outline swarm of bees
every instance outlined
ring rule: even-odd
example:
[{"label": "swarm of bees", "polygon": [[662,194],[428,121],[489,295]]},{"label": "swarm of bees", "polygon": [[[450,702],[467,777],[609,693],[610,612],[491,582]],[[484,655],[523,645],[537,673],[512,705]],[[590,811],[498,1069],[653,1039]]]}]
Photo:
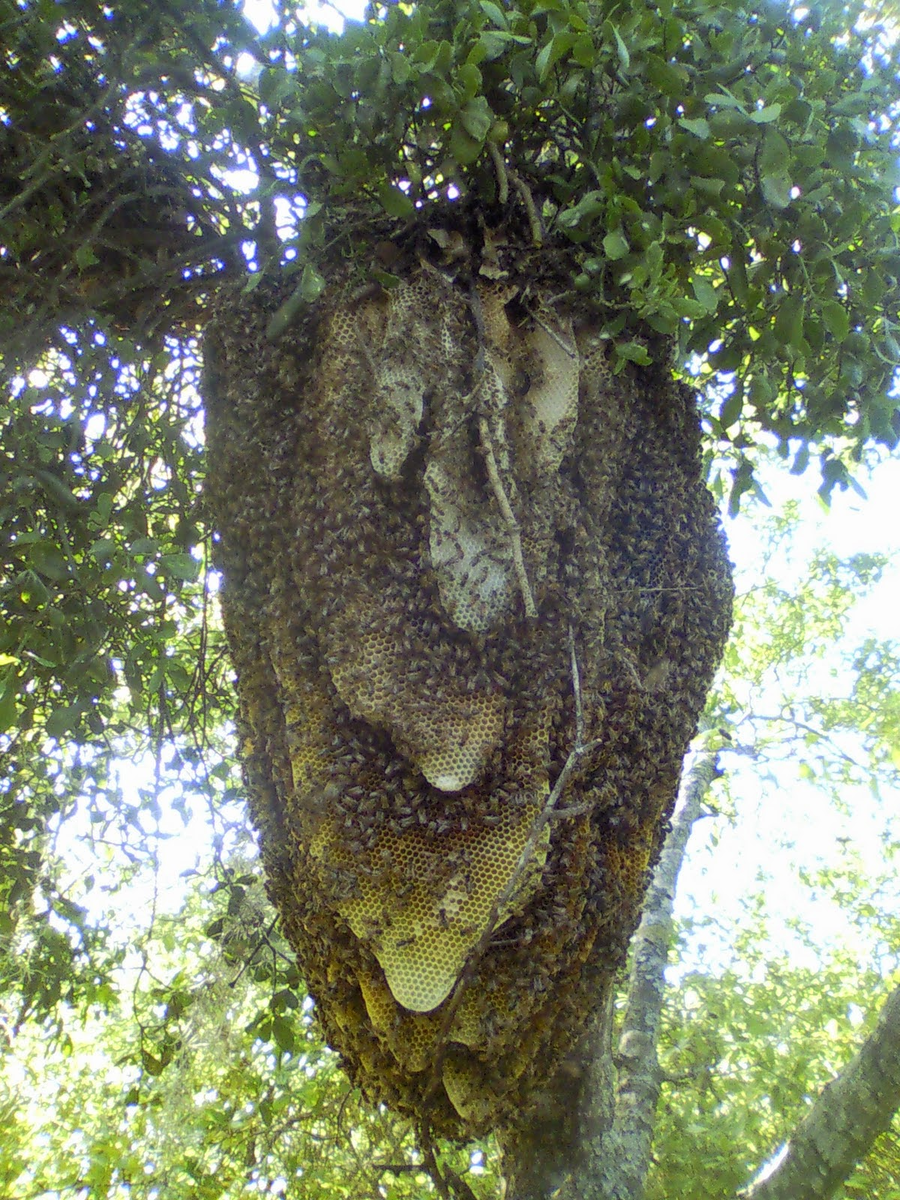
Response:
[{"label": "swarm of bees", "polygon": [[[701,480],[698,422],[692,393],[673,379],[667,362],[615,372],[596,317],[554,298],[552,285],[494,256],[486,266],[473,246],[465,271],[422,253],[410,256],[390,288],[330,287],[309,317],[273,344],[264,331],[283,294],[261,290],[221,310],[206,334],[210,500],[220,537],[224,614],[239,679],[241,753],[270,892],[303,969],[327,1037],[364,1091],[454,1138],[479,1135],[526,1110],[609,988],[637,921],[647,876],[663,837],[684,753],[728,632],[732,584],[714,506]],[[563,789],[553,792],[575,745],[578,722],[582,749]]]}]

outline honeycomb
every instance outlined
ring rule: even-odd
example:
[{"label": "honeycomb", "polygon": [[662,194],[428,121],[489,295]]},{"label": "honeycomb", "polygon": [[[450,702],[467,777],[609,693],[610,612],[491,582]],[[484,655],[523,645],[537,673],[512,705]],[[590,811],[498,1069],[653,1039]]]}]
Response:
[{"label": "honeycomb", "polygon": [[[326,1035],[365,1094],[429,1123],[437,1134],[465,1138],[524,1122],[612,984],[638,919],[649,868],[659,852],[685,751],[727,633],[732,585],[714,507],[702,483],[695,399],[661,363],[612,375],[594,316],[559,304],[559,276],[543,278],[511,229],[496,238],[489,272],[481,275],[479,230],[463,226],[465,253],[447,267],[424,230],[394,267],[400,283],[387,290],[360,288],[344,262],[331,264],[332,285],[306,321],[273,345],[264,335],[268,319],[285,295],[275,284],[221,303],[206,333],[204,390],[208,409],[208,499],[218,527],[223,611],[237,675],[243,768],[270,894],[300,961]],[[532,859],[523,866],[520,857],[574,742],[575,712],[570,656],[574,640],[590,751],[579,760],[559,804],[568,814],[546,823]],[[472,957],[509,883],[516,885],[479,959]]]},{"label": "honeycomb", "polygon": [[[414,829],[399,835],[386,833],[377,840],[370,859],[390,861],[390,872],[357,871],[357,894],[335,903],[358,939],[370,941],[394,1000],[412,1012],[430,1012],[449,995],[469,953],[484,932],[494,901],[509,881],[542,804],[537,798],[522,803],[486,833],[469,831],[464,835],[444,834],[441,839],[450,867],[446,880],[436,887],[429,878],[434,858],[441,851],[426,834]],[[332,828],[314,838],[309,853],[324,862],[354,870],[342,850],[341,830]],[[513,898],[513,904],[525,901],[538,882],[538,873],[534,869],[526,883]],[[501,923],[510,913],[501,911]]]},{"label": "honeycomb", "polygon": [[[358,622],[356,628],[366,630],[354,643],[335,644],[332,677],[338,693],[353,714],[388,729],[433,786],[443,791],[457,792],[474,781],[499,740],[506,715],[506,699],[494,691],[475,692],[449,683],[445,689],[445,701],[439,713],[429,710],[422,692],[401,712],[395,702],[396,680],[404,675],[405,663],[397,643],[369,625],[378,618],[377,605],[362,604],[349,614],[349,622]],[[422,644],[414,644],[414,650],[422,651]]]}]

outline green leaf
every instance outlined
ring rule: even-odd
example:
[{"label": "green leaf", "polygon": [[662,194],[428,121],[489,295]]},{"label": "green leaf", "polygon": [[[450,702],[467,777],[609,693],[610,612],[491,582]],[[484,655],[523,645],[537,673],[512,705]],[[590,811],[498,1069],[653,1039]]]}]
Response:
[{"label": "green leaf", "polygon": [[81,709],[76,704],[59,706],[51,713],[46,722],[46,731],[49,736],[57,739],[76,728],[81,714]]},{"label": "green leaf", "polygon": [[710,137],[710,129],[708,121],[704,118],[680,118],[678,123],[684,128],[697,137],[705,140]]},{"label": "green leaf", "polygon": [[588,33],[581,33],[574,43],[571,52],[572,58],[578,65],[587,69],[593,68],[597,63],[597,51],[592,36]]},{"label": "green leaf", "polygon": [[117,548],[117,544],[114,538],[101,538],[93,542],[89,548],[89,553],[96,559],[101,562],[110,560],[114,555]]},{"label": "green leaf", "polygon": [[630,248],[629,244],[625,237],[620,231],[616,230],[606,235],[603,240],[603,249],[607,259],[614,261],[622,258],[629,252]]},{"label": "green leaf", "polygon": [[460,102],[464,104],[476,97],[482,85],[482,75],[479,69],[473,63],[469,62],[462,65],[459,69],[456,76],[456,87]]},{"label": "green leaf", "polygon": [[28,557],[33,567],[43,576],[56,582],[60,582],[68,578],[70,574],[69,563],[63,552],[51,542],[46,540],[42,540],[29,547]]},{"label": "green leaf", "polygon": [[789,176],[782,175],[763,175],[760,181],[761,191],[766,202],[770,207],[781,210],[787,207],[791,201],[792,182]]},{"label": "green leaf", "polygon": [[798,348],[802,338],[804,314],[804,300],[802,295],[792,293],[784,297],[776,313],[774,324],[774,334],[780,345]]},{"label": "green leaf", "polygon": [[613,33],[620,62],[622,67],[625,72],[629,71],[631,61],[629,51],[622,38],[617,26],[610,23],[610,27]]},{"label": "green leaf", "polygon": [[480,6],[485,15],[496,25],[498,29],[505,30],[508,26],[507,18],[501,7],[492,0],[479,0]]},{"label": "green leaf", "polygon": [[723,109],[731,108],[742,112],[746,111],[743,103],[725,89],[721,92],[709,93],[705,95],[704,100],[709,104],[717,107]]},{"label": "green leaf", "polygon": [[557,218],[557,225],[564,230],[574,229],[590,222],[593,218],[602,214],[606,209],[606,199],[603,193],[597,190],[593,190],[584,194],[576,205],[562,211]]},{"label": "green leaf", "polygon": [[556,34],[549,43],[545,44],[537,56],[535,67],[539,82],[544,83],[550,71],[557,62],[572,49],[578,39],[578,33],[573,29],[566,29]]},{"label": "green leaf", "polygon": [[808,443],[803,443],[799,448],[790,469],[791,475],[799,475],[804,473],[809,463],[810,455],[810,449]]},{"label": "green leaf", "polygon": [[484,140],[472,137],[461,124],[454,124],[449,141],[449,153],[456,162],[464,166],[474,162],[482,152],[484,145]]},{"label": "green leaf", "polygon": [[615,343],[614,347],[617,360],[616,371],[621,370],[627,361],[644,366],[649,365],[652,361],[646,347],[641,343],[634,341],[630,341],[623,343]]},{"label": "green leaf", "polygon": [[750,113],[750,120],[757,124],[766,124],[776,121],[781,114],[782,108],[781,104],[775,103]]},{"label": "green leaf", "polygon": [[415,212],[415,204],[411,197],[396,185],[385,183],[379,189],[379,199],[385,211],[392,217],[400,219],[410,217]]},{"label": "green leaf", "polygon": [[827,329],[838,342],[843,342],[849,332],[849,314],[846,308],[838,301],[824,301],[820,307],[820,314]]},{"label": "green leaf", "polygon": [[401,279],[400,277],[382,269],[374,267],[370,269],[370,276],[379,283],[384,288],[390,290],[400,285]]},{"label": "green leaf", "polygon": [[271,1023],[271,1038],[280,1050],[291,1053],[296,1047],[296,1038],[292,1022],[280,1016],[273,1016]]},{"label": "green leaf", "polygon": [[90,244],[82,243],[74,250],[74,256],[76,264],[81,271],[97,264],[100,260]]},{"label": "green leaf", "polygon": [[480,143],[484,142],[493,124],[494,115],[484,96],[477,96],[460,109],[458,118],[463,128],[468,135]]},{"label": "green leaf", "polygon": [[198,577],[201,565],[199,561],[188,554],[180,553],[176,554],[163,555],[160,560],[161,567],[168,574],[185,582],[192,582]]},{"label": "green leaf", "polygon": [[745,493],[753,488],[753,468],[751,463],[742,455],[737,466],[732,472],[732,484],[729,496],[728,507],[728,514],[733,517],[737,515],[740,509],[741,498]]},{"label": "green leaf", "polygon": [[326,280],[310,263],[304,267],[299,290],[301,299],[307,303],[311,303],[318,299],[326,285]]},{"label": "green leaf", "polygon": [[539,81],[543,83],[551,67],[552,41],[545,44],[539,52],[535,61],[535,68]]},{"label": "green leaf", "polygon": [[14,677],[8,681],[0,699],[0,734],[4,733],[16,726],[18,722],[18,708],[16,699],[17,689],[17,681]]},{"label": "green leaf", "polygon": [[719,294],[708,279],[702,278],[692,279],[692,289],[697,300],[709,314],[714,314],[718,308]]},{"label": "green leaf", "polygon": [[732,392],[724,401],[720,409],[719,419],[724,429],[730,428],[740,417],[743,406],[743,389],[737,385]]},{"label": "green leaf", "polygon": [[790,148],[786,139],[779,132],[772,130],[767,130],[759,160],[760,170],[765,174],[788,174],[790,162]]},{"label": "green leaf", "polygon": [[480,61],[493,61],[505,53],[511,44],[530,45],[531,41],[527,37],[496,30],[486,30],[480,36],[476,46],[480,48]]},{"label": "green leaf", "polygon": [[789,170],[791,158],[790,148],[785,138],[779,132],[769,129],[767,133],[759,159],[759,166],[761,189],[765,200],[772,207],[780,209],[787,207],[791,200],[792,181]]},{"label": "green leaf", "polygon": [[165,1065],[161,1059],[156,1057],[145,1049],[141,1049],[141,1058],[143,1070],[152,1077],[159,1077],[165,1068]]}]

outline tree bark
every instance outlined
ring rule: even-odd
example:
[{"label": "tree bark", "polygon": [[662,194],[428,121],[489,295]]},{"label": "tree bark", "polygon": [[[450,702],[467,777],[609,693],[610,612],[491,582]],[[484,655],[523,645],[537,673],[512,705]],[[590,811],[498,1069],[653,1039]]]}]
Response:
[{"label": "tree bark", "polygon": [[900,989],[899,985],[888,997],[873,1032],[841,1074],[825,1087],[782,1151],[774,1169],[760,1177],[741,1194],[744,1200],[826,1200],[866,1155],[879,1135],[887,1129],[900,1106]]},{"label": "tree bark", "polygon": [[636,934],[625,1014],[618,1040],[616,1062],[618,1076],[613,1122],[603,1139],[600,1153],[588,1156],[589,1170],[576,1173],[560,1200],[641,1200],[650,1160],[656,1109],[660,1091],[660,1073],[657,1052],[661,1014],[665,995],[665,969],[673,934],[672,913],[677,882],[691,831],[701,812],[702,802],[717,772],[717,753],[701,750],[688,759],[669,833],[649,889],[641,922]]}]

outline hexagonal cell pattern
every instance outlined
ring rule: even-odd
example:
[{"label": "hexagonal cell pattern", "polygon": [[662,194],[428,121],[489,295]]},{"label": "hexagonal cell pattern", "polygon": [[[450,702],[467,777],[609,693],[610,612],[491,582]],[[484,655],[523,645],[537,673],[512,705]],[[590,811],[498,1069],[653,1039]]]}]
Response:
[{"label": "hexagonal cell pattern", "polygon": [[[363,1090],[457,1138],[520,1120],[569,1050],[621,964],[673,801],[680,765],[727,632],[731,582],[713,506],[701,480],[694,397],[661,365],[613,374],[593,315],[560,305],[558,279],[541,280],[509,237],[487,276],[479,275],[479,238],[469,230],[469,257],[446,266],[425,237],[396,269],[401,281],[387,292],[337,278],[311,319],[274,345],[265,338],[266,320],[283,293],[265,287],[221,307],[206,339],[210,500],[219,527],[224,613],[238,678],[242,759],[270,891],[299,958],[326,1034]],[[548,821],[528,863],[521,856],[574,742],[572,644],[579,664],[588,753],[579,758],[559,805],[570,814]],[[515,885],[480,960],[469,960],[510,882]]]}]

